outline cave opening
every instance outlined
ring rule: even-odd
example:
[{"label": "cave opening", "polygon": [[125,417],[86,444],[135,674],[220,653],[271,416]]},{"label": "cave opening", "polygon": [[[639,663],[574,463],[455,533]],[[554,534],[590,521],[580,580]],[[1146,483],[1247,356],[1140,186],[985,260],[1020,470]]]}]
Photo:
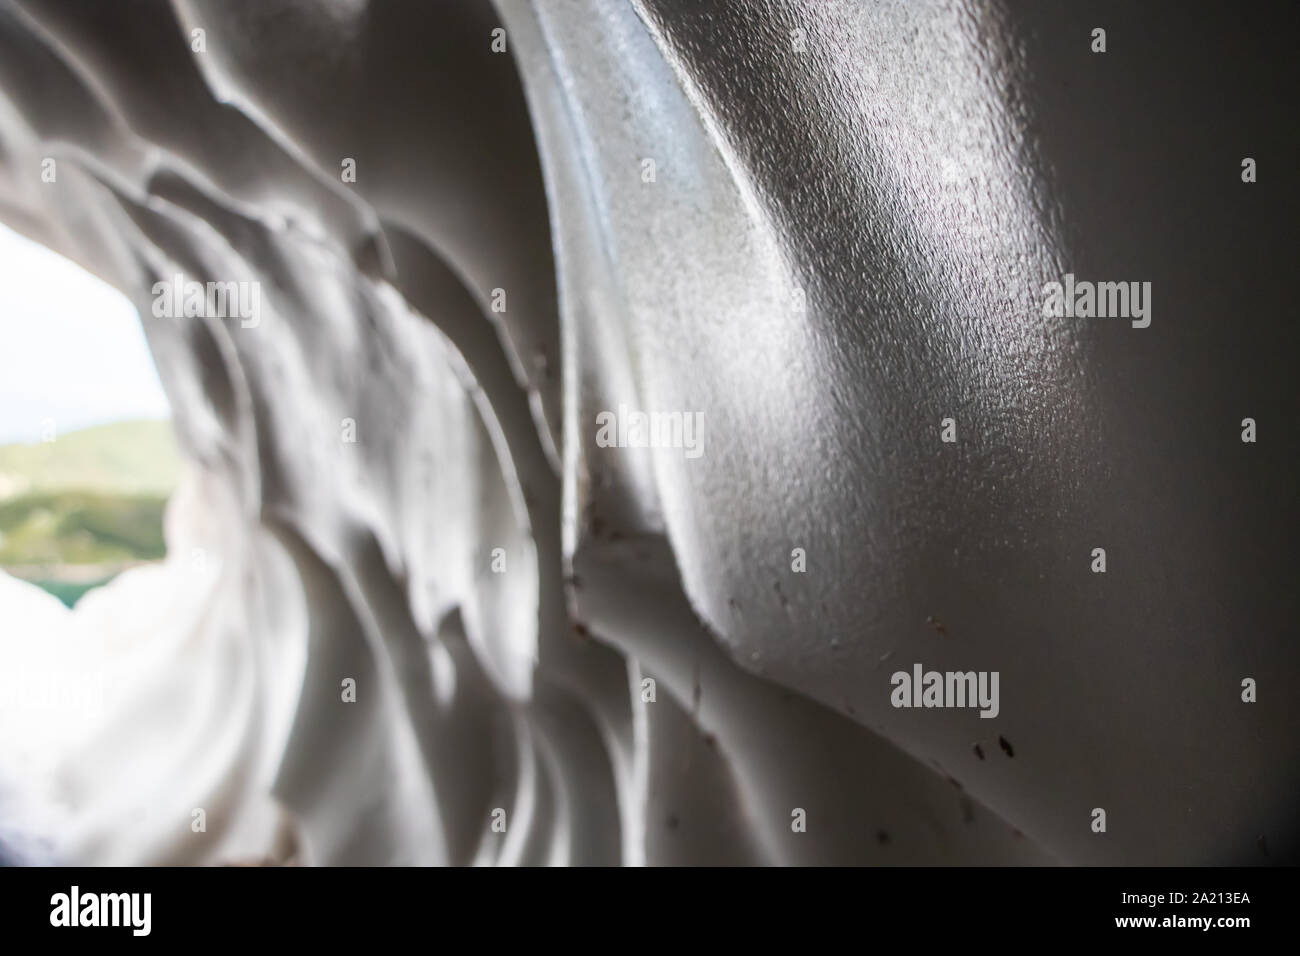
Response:
[{"label": "cave opening", "polygon": [[0,333],[6,346],[0,350],[0,571],[42,587],[71,608],[89,589],[106,583],[128,568],[164,558],[163,517],[167,501],[177,484],[181,465],[171,425],[171,411],[134,305],[120,292],[67,259],[7,228],[0,227]]}]

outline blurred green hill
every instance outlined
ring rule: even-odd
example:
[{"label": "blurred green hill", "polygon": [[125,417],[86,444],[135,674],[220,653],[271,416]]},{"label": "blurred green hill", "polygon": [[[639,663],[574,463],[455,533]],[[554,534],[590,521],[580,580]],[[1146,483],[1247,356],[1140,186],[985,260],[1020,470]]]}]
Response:
[{"label": "blurred green hill", "polygon": [[21,495],[0,503],[0,566],[100,565],[160,559],[165,555],[162,520],[166,498],[159,496],[108,495],[90,492],[67,491]]},{"label": "blurred green hill", "polygon": [[104,582],[127,565],[164,558],[163,517],[166,501],[179,480],[180,460],[169,422],[137,421],[98,426],[59,436],[51,443],[0,446],[0,566],[53,592],[70,604],[91,585]]},{"label": "blurred green hill", "polygon": [[0,446],[0,500],[24,493],[73,489],[115,494],[169,495],[178,482],[180,460],[170,423],[163,421],[134,421],[97,426],[57,436],[54,442]]}]

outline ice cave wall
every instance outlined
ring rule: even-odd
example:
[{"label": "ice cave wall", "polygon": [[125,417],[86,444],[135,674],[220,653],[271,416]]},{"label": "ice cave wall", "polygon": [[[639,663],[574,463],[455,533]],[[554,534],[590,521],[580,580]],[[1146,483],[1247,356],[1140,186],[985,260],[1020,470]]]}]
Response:
[{"label": "ice cave wall", "polygon": [[[1281,188],[1286,126],[1265,10],[1208,13],[1128,3],[1050,10],[1033,3],[659,0],[258,0],[0,0],[0,219],[100,274],[136,301],[196,477],[155,595],[202,589],[165,627],[204,652],[130,670],[108,734],[147,769],[101,759],[98,800],[68,798],[79,821],[70,855],[103,862],[218,861],[284,845],[290,830],[300,859],[321,863],[1266,863],[1294,850],[1299,657],[1294,640],[1292,330],[1275,250],[1292,242],[1294,197]],[[912,667],[1001,673],[1000,714],[891,707],[890,673]],[[1064,275],[1152,283],[1152,323],[1043,316],[1041,289]],[[700,414],[702,452],[601,446],[596,416],[623,408]],[[258,317],[156,317],[156,283],[257,283]],[[172,668],[194,689],[164,727],[148,705]],[[1251,154],[1278,179],[1243,185],[1238,164]],[[194,547],[181,526],[206,514],[212,526]],[[1238,684],[1249,675],[1269,690],[1243,706]],[[1238,421],[1249,414],[1267,437],[1245,446]],[[1088,48],[1099,22],[1111,35],[1104,57]],[[1090,573],[1093,548],[1108,550],[1107,574]],[[1107,809],[1108,833],[1089,828],[1096,807]]]}]

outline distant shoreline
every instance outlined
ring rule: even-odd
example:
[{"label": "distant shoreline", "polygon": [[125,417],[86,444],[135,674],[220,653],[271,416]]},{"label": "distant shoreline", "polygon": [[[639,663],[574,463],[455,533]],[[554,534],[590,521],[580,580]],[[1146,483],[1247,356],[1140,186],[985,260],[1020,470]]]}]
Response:
[{"label": "distant shoreline", "polygon": [[149,560],[130,561],[93,564],[10,565],[0,566],[5,573],[32,583],[49,582],[63,584],[79,584],[114,577],[126,570],[159,562]]},{"label": "distant shoreline", "polygon": [[155,561],[133,561],[108,564],[30,566],[0,566],[0,571],[38,587],[55,597],[71,610],[88,590],[107,584],[125,570],[161,562]]}]

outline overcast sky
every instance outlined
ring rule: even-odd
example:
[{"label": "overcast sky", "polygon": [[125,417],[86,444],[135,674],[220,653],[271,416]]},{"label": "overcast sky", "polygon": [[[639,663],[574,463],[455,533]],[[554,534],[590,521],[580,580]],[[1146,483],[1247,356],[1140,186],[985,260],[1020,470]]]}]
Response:
[{"label": "overcast sky", "polygon": [[120,293],[64,258],[0,225],[0,444],[40,441],[43,419],[53,419],[60,434],[95,424],[145,418],[169,418],[170,412],[134,307]]}]

